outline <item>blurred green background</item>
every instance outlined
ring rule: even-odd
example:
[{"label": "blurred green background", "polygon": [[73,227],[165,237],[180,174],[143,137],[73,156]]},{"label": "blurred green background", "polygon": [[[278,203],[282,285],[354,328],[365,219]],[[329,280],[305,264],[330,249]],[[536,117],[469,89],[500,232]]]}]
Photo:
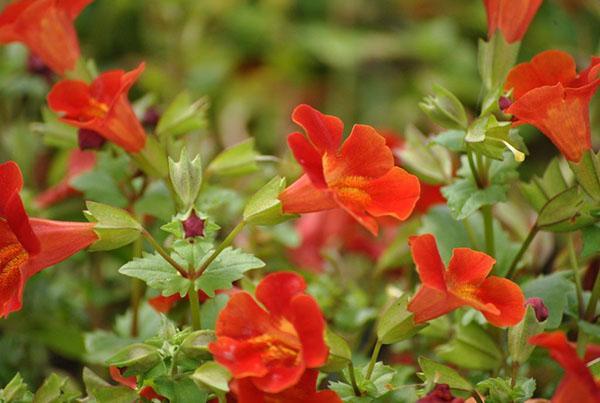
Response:
[{"label": "blurred green background", "polygon": [[[253,136],[261,153],[284,156],[286,135],[293,129],[289,116],[293,106],[304,102],[342,118],[349,127],[355,121],[401,133],[408,124],[414,124],[428,134],[436,131],[416,105],[436,82],[453,91],[472,111],[477,111],[481,85],[477,72],[477,41],[487,35],[483,2],[475,0],[95,0],[76,21],[84,57],[95,59],[99,69],[132,68],[145,59],[148,68],[132,92],[131,100],[152,93],[160,111],[184,88],[196,98],[207,96],[210,103],[209,124],[196,135],[219,139],[222,146]],[[115,263],[104,262],[103,287],[97,287],[94,271],[101,263],[81,255],[65,265],[80,266],[77,271],[55,270],[37,277],[28,284],[25,310],[0,323],[0,386],[6,383],[18,369],[34,385],[53,367],[67,368],[80,357],[84,344],[78,329],[108,327],[108,323],[93,323],[94,301],[122,299],[110,309],[119,314],[125,310],[128,289],[116,277]],[[50,86],[45,79],[27,72],[27,50],[19,45],[0,46],[0,161],[13,158],[23,167],[32,194],[45,186],[46,172],[39,172],[39,162],[50,155],[39,134],[32,133],[31,122],[41,121],[41,109]],[[569,51],[584,68],[592,54],[600,54],[600,0],[545,0],[521,47],[520,60],[526,60],[544,49],[555,48]],[[556,152],[552,145],[533,129],[523,130],[531,155],[520,171],[524,177],[537,173]],[[591,107],[595,141],[600,130],[600,101],[597,96]],[[0,0],[0,8],[10,2]]]}]

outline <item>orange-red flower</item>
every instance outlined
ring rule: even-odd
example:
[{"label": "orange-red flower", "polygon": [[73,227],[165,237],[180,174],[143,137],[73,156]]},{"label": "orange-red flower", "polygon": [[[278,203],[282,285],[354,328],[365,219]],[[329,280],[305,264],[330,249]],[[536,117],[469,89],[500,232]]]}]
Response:
[{"label": "orange-red flower", "polygon": [[568,342],[564,333],[559,331],[539,334],[530,338],[529,343],[548,349],[553,359],[558,362],[565,371],[565,374],[562,381],[557,388],[552,399],[552,403],[600,403],[600,383],[595,380],[585,363],[578,356],[574,347]]},{"label": "orange-red flower", "polygon": [[36,204],[41,208],[46,208],[80,193],[71,186],[72,181],[83,174],[93,169],[96,164],[96,154],[93,152],[75,149],[70,152],[68,163],[66,177],[56,185],[51,187],[36,197]]},{"label": "orange-red flower", "polygon": [[324,364],[328,356],[328,349],[324,340],[325,323],[319,307],[314,298],[304,293],[306,285],[302,277],[294,273],[278,272],[266,276],[256,288],[256,298],[267,310],[263,309],[246,291],[234,294],[219,315],[216,326],[217,340],[209,345],[209,349],[214,356],[215,360],[229,369],[235,379],[248,379],[257,389],[270,394],[276,394],[298,383],[307,368],[317,368]]},{"label": "orange-red flower", "polygon": [[127,98],[128,91],[144,70],[145,64],[141,63],[137,68],[129,72],[118,70],[106,72],[97,77],[91,85],[79,80],[63,80],[54,86],[48,96],[48,102],[51,109],[56,112],[62,114],[62,121],[75,127],[93,130],[124,149],[128,152],[135,153],[141,151],[146,141],[146,134],[141,124],[135,114]]},{"label": "orange-red flower", "polygon": [[384,137],[377,133],[374,128],[364,125],[355,125],[347,139],[342,144],[343,124],[339,118],[323,114],[308,105],[299,105],[292,113],[292,120],[303,127],[308,137],[298,132],[288,135],[288,143],[296,159],[304,169],[305,174],[279,195],[285,213],[306,213],[338,208],[343,208],[373,234],[377,234],[379,228],[375,217],[390,216],[403,220],[409,217],[418,199],[420,188],[418,178],[395,166],[391,150],[386,145]]},{"label": "orange-red flower", "polygon": [[315,403],[341,403],[342,401],[338,395],[334,391],[328,390],[321,391],[315,390],[319,371],[310,369],[305,371],[297,384],[276,394],[266,393],[256,387],[251,380],[247,378],[237,379],[232,382],[231,388],[234,392],[237,398],[237,403],[304,403],[308,402]]},{"label": "orange-red flower", "polygon": [[155,399],[163,401],[167,399],[163,396],[159,395],[151,386],[145,386],[138,390],[137,384],[137,380],[136,376],[132,376],[128,377],[123,376],[120,369],[114,366],[109,367],[109,372],[112,379],[120,384],[138,392],[139,396],[151,401],[151,400]]},{"label": "orange-red flower", "polygon": [[416,323],[422,323],[446,314],[461,306],[470,306],[482,312],[489,322],[496,326],[513,326],[521,321],[525,313],[524,296],[518,285],[507,279],[494,276],[487,277],[496,261],[484,253],[465,248],[454,248],[447,270],[445,267],[438,250],[434,236],[430,234],[411,237],[409,241],[412,255],[421,280],[423,284],[408,305],[408,310],[414,313],[414,319]]},{"label": "orange-red flower", "polygon": [[84,8],[94,0],[17,0],[6,7],[0,14],[0,43],[20,42],[24,44],[47,65],[58,74],[62,75],[66,72],[74,69],[80,56],[80,51],[76,32],[72,23]]},{"label": "orange-red flower", "polygon": [[21,308],[23,291],[27,280],[32,276],[43,269],[61,262],[98,239],[93,229],[94,223],[62,222],[28,217],[19,194],[23,184],[22,174],[18,166],[13,161],[0,164],[0,317],[4,317]]},{"label": "orange-red flower", "polygon": [[508,43],[512,43],[521,41],[543,0],[484,0],[487,15],[488,31],[488,37],[492,37],[499,29]]},{"label": "orange-red flower", "polygon": [[513,90],[514,103],[504,111],[515,116],[515,125],[531,124],[545,134],[568,160],[578,162],[585,151],[591,149],[591,139],[589,105],[591,99],[600,84],[600,57],[593,57],[590,66],[577,75],[575,62],[569,54],[554,49],[537,54],[530,62],[517,65],[510,71],[505,86],[506,90]]}]

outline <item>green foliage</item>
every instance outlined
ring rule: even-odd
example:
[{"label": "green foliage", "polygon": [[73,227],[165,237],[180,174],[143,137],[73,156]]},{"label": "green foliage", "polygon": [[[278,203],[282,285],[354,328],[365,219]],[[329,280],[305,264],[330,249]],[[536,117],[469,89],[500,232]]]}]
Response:
[{"label": "green foliage", "polygon": [[194,205],[200,191],[202,183],[202,171],[201,158],[199,155],[192,159],[188,156],[187,150],[183,148],[180,155],[178,163],[169,158],[169,174],[172,185],[182,204],[184,212],[188,210]]},{"label": "green foliage", "polygon": [[377,325],[376,333],[379,341],[385,344],[390,344],[399,342],[412,337],[428,324],[416,325],[414,322],[414,316],[412,312],[408,311],[407,307],[409,298],[409,294],[405,294],[390,305],[381,315]]},{"label": "green foliage", "polygon": [[527,298],[534,297],[542,298],[549,311],[549,316],[547,320],[546,329],[556,329],[562,321],[563,314],[567,307],[568,295],[574,293],[574,284],[565,277],[569,274],[564,272],[560,272],[545,276],[541,276],[525,283],[522,287],[524,293]]},{"label": "green foliage", "polygon": [[131,277],[137,278],[143,281],[150,287],[159,290],[165,295],[171,295],[178,293],[182,296],[186,295],[190,284],[189,280],[181,276],[163,257],[156,253],[152,254],[144,253],[142,258],[137,258],[121,267],[118,273]]},{"label": "green foliage", "polygon": [[430,384],[447,384],[450,388],[468,391],[472,390],[473,388],[469,381],[463,378],[458,372],[451,368],[424,357],[419,357],[418,361],[422,371],[421,377]]},{"label": "green foliage", "polygon": [[206,170],[207,175],[230,176],[242,176],[258,171],[258,166],[256,160],[259,155],[255,150],[254,143],[254,139],[248,139],[225,150],[218,155],[211,161]]},{"label": "green foliage", "polygon": [[510,379],[498,378],[490,378],[477,383],[477,390],[481,393],[486,396],[486,402],[493,403],[505,403],[507,402],[522,403],[533,396],[536,386],[535,380],[531,378],[519,381],[515,386],[511,386],[511,382]]},{"label": "green foliage", "polygon": [[474,322],[467,325],[457,325],[454,337],[447,343],[440,346],[436,349],[436,354],[446,361],[462,368],[486,370],[492,370],[497,368],[501,365],[502,359],[502,354],[495,340],[480,326]]},{"label": "green foliage", "polygon": [[162,140],[170,136],[174,137],[189,133],[198,130],[206,125],[206,112],[208,104],[206,99],[200,99],[193,102],[190,94],[184,91],[179,94],[172,102],[165,111],[157,125],[156,132]]},{"label": "green foliage", "polygon": [[285,178],[275,177],[250,198],[243,212],[243,218],[248,224],[261,225],[275,225],[280,223],[287,219],[283,214],[281,203],[277,196],[285,189],[286,183]]}]

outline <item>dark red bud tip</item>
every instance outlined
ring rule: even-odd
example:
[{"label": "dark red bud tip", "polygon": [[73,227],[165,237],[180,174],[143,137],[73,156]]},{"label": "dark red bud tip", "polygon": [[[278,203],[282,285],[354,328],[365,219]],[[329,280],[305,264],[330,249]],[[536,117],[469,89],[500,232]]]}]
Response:
[{"label": "dark red bud tip", "polygon": [[39,76],[45,78],[49,82],[51,82],[54,74],[50,68],[43,62],[41,58],[31,53],[30,53],[27,60],[27,70],[30,74]]},{"label": "dark red bud tip", "polygon": [[103,146],[106,141],[104,137],[103,137],[98,133],[92,130],[86,129],[78,129],[78,138],[79,148],[82,150],[98,150]]},{"label": "dark red bud tip", "polygon": [[152,128],[156,127],[161,117],[160,113],[157,109],[153,107],[149,107],[145,112],[142,120],[142,124],[147,127]]},{"label": "dark red bud tip", "polygon": [[446,402],[455,403],[464,403],[464,399],[455,397],[453,396],[449,387],[447,384],[437,384],[434,389],[425,396],[417,401],[417,403],[448,403]]},{"label": "dark red bud tip", "polygon": [[535,312],[536,318],[539,322],[543,322],[548,318],[549,314],[548,308],[546,307],[542,298],[533,297],[527,299],[524,306],[532,306]]},{"label": "dark red bud tip", "polygon": [[200,218],[193,211],[190,215],[183,223],[184,232],[186,238],[200,237],[204,236],[205,220]]},{"label": "dark red bud tip", "polygon": [[502,96],[499,99],[498,104],[500,109],[503,111],[510,107],[512,104],[512,102],[508,97]]}]

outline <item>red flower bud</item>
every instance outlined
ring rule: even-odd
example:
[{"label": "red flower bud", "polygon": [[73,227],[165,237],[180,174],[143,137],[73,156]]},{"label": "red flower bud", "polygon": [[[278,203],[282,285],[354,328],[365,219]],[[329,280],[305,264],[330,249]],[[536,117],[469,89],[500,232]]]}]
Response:
[{"label": "red flower bud", "polygon": [[190,215],[187,219],[183,221],[183,226],[186,238],[200,237],[204,236],[204,232],[205,228],[206,220],[198,217],[193,210]]},{"label": "red flower bud", "polygon": [[535,312],[536,318],[539,322],[543,322],[548,318],[549,314],[548,308],[546,307],[542,298],[533,297],[527,299],[524,306],[532,306]]},{"label": "red flower bud", "polygon": [[437,384],[434,389],[425,396],[417,401],[417,403],[444,403],[448,402],[453,403],[463,403],[465,399],[455,397],[453,396],[449,387],[447,384]]},{"label": "red flower bud", "polygon": [[80,150],[97,150],[101,148],[105,144],[106,140],[97,132],[93,130],[80,128],[78,131],[78,143]]}]

